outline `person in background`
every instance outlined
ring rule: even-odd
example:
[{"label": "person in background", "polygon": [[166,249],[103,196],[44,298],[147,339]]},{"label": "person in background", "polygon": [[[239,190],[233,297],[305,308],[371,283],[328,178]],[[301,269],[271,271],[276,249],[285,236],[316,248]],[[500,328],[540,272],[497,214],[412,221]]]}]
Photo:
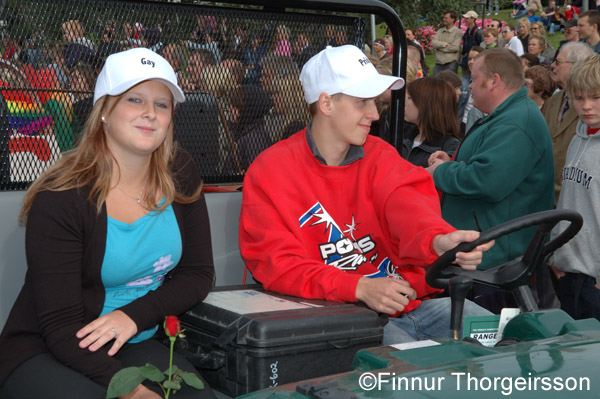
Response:
[{"label": "person in background", "polygon": [[[461,94],[459,98],[459,111],[458,115],[461,129],[461,139],[467,131],[468,132],[472,125],[479,119],[485,115],[480,110],[473,106],[473,99],[470,86],[472,82],[471,75],[466,75],[461,78],[462,82],[461,89]],[[480,53],[485,50],[481,47],[477,46],[472,48],[469,54],[469,67],[472,68],[477,57]]]},{"label": "person in background", "polygon": [[550,66],[552,61],[546,58],[542,54],[546,47],[546,41],[545,37],[535,34],[531,34],[529,40],[528,49],[528,53],[538,57],[538,64],[544,64]]},{"label": "person in background", "polygon": [[525,72],[530,68],[532,67],[540,64],[540,60],[538,56],[528,53],[526,53],[521,56],[520,57],[521,63],[523,67],[524,72]]},{"label": "person in background", "polygon": [[423,69],[422,65],[426,65],[425,60],[421,56],[421,50],[418,46],[413,43],[407,43],[407,53],[408,63],[414,64],[417,70],[417,74],[416,77],[419,78],[427,76],[426,69]]},{"label": "person in background", "polygon": [[581,14],[577,21],[578,32],[580,39],[584,40],[596,53],[600,53],[600,34],[599,30],[600,26],[600,13],[596,10],[591,10],[585,12]]},{"label": "person in background", "polygon": [[375,56],[378,61],[389,55],[386,54],[385,49],[385,43],[383,39],[381,38],[377,38],[373,43],[373,48],[375,55]]},{"label": "person in background", "polygon": [[495,15],[497,16],[499,12],[499,0],[489,0],[488,3],[488,7],[487,16],[492,15],[493,9],[495,8],[494,16]]},{"label": "person in background", "polygon": [[553,59],[554,60],[558,54],[561,48],[565,43],[572,42],[578,42],[580,41],[578,29],[577,25],[577,21],[570,20],[572,21],[564,21],[563,24],[564,28],[565,40],[559,41],[559,46],[557,50]]},{"label": "person in background", "polygon": [[481,46],[485,48],[485,49],[499,47],[498,36],[499,33],[497,29],[493,28],[486,28],[484,31],[484,41]]},{"label": "person in background", "polygon": [[531,9],[528,9],[527,12],[527,18],[530,22],[531,23],[536,22],[540,20],[540,17],[537,15],[536,14],[535,10]]},{"label": "person in background", "polygon": [[515,34],[514,27],[510,24],[505,24],[502,28],[502,35],[504,39],[507,43],[506,48],[514,52],[519,57],[524,54],[523,46],[521,41]]},{"label": "person in background", "polygon": [[531,24],[530,32],[533,36],[535,34],[543,37],[546,42],[545,48],[541,54],[542,56],[550,61],[554,59],[556,51],[549,42],[546,38],[547,33],[544,24],[539,21]]},{"label": "person in background", "polygon": [[522,44],[523,48],[524,49],[528,49],[528,43],[530,32],[530,30],[531,24],[527,18],[521,18],[518,22],[518,37]]},{"label": "person in background", "polygon": [[570,104],[571,100],[568,96],[568,92],[567,79],[572,67],[576,62],[584,60],[593,54],[593,50],[583,42],[571,42],[563,45],[560,49],[556,57],[551,66],[552,78],[557,85],[563,89],[557,92],[545,102],[543,113],[546,122],[550,132],[553,149],[555,187],[554,185],[555,202],[556,204],[560,192],[562,171],[564,164],[568,145],[575,134],[578,118],[577,114]]},{"label": "person in background", "polygon": [[[553,16],[552,15],[550,19],[549,30],[549,36],[553,36],[555,31],[563,31],[567,25],[572,26],[577,26],[576,21],[572,20],[566,20],[564,17],[564,13],[563,8],[557,7],[555,12]],[[575,22],[573,25],[572,22]]]},{"label": "person in background", "polygon": [[526,0],[513,0],[512,3],[513,4],[512,9],[513,7],[510,17],[514,19],[518,18],[526,13],[526,8],[525,3],[526,5]]},{"label": "person in background", "polygon": [[468,74],[468,58],[469,52],[473,46],[477,46],[484,41],[483,33],[476,24],[476,20],[478,16],[475,11],[469,11],[462,16],[466,20],[467,28],[463,36],[462,45],[461,60],[460,64],[464,74]]},{"label": "person in background", "polygon": [[283,24],[279,24],[276,28],[274,38],[274,46],[273,53],[279,55],[287,56],[291,56],[291,46],[289,40],[290,32],[288,27]]},{"label": "person in background", "polygon": [[248,84],[237,87],[231,92],[229,106],[230,128],[236,147],[236,154],[231,153],[224,166],[229,173],[235,173],[246,170],[254,159],[264,150],[272,144],[272,141],[265,125],[265,117],[273,107],[273,103],[267,92],[259,86]]},{"label": "person in background", "polygon": [[250,44],[243,50],[242,61],[247,70],[246,79],[250,84],[259,84],[261,76],[261,69],[260,62],[267,52],[261,44],[260,37],[256,34],[252,34],[250,37]]},{"label": "person in background", "polygon": [[[450,154],[454,152],[460,143],[459,139],[460,131],[457,113],[458,109],[456,93],[447,82],[436,77],[426,77],[413,81],[408,85],[405,104],[404,117],[405,121],[416,125],[417,129],[413,130],[410,134],[404,134],[402,149],[402,157],[416,166],[427,167],[429,156],[437,151],[443,151]],[[442,71],[446,73],[453,73],[450,71]]]},{"label": "person in background", "polygon": [[549,98],[553,95],[556,89],[557,85],[552,79],[549,67],[542,65],[537,65],[530,68],[525,71],[525,82],[528,92],[528,97],[532,99],[543,113],[543,108],[546,101]]},{"label": "person in background", "polygon": [[[573,107],[579,118],[575,134],[568,147],[565,163],[562,173],[562,186],[556,209],[575,209],[582,213],[587,227],[582,230],[572,240],[554,252],[552,268],[558,280],[558,293],[562,309],[576,319],[595,318],[600,320],[600,268],[597,263],[600,248],[597,244],[598,230],[600,223],[598,210],[600,191],[599,180],[593,178],[599,171],[600,132],[600,56],[596,53],[585,60],[574,64],[567,78],[567,88]],[[552,232],[550,237],[555,238],[566,228],[566,222],[560,222]]]},{"label": "person in background", "polygon": [[[391,35],[385,35],[383,39],[384,39],[385,49],[386,54],[390,56],[393,55],[394,47],[393,39]],[[338,45],[342,45],[346,43],[338,43]]]},{"label": "person in background", "polygon": [[578,19],[581,12],[578,7],[575,6],[570,4],[565,5],[564,15],[564,19],[569,20],[574,19]]},{"label": "person in background", "polygon": [[556,1],[554,0],[550,0],[547,7],[540,13],[540,21],[543,23],[550,29],[550,25],[552,20],[552,18],[555,14],[556,10]]},{"label": "person in background", "polygon": [[77,20],[69,20],[61,25],[64,40],[66,44],[64,48],[64,58],[65,66],[69,69],[81,62],[87,65],[96,66],[96,54],[93,42],[84,36],[85,31],[83,25]]},{"label": "person in background", "polygon": [[[436,187],[443,192],[442,203],[442,215],[449,223],[466,228],[487,229],[512,219],[553,207],[553,170],[552,145],[545,121],[537,106],[527,96],[520,59],[508,49],[488,49],[477,56],[473,65],[471,89],[474,107],[488,115],[478,121],[467,133],[453,160],[443,151],[436,152],[430,157],[428,171],[432,174]],[[481,268],[487,269],[510,261],[523,254],[535,229],[525,229],[507,235],[497,240],[495,245],[485,256]],[[489,287],[474,285],[475,302],[495,313],[508,305],[513,306],[515,302],[511,295]]]},{"label": "person in background", "polygon": [[[168,315],[178,315],[202,301],[212,287],[214,272],[208,216],[199,172],[188,154],[179,150],[173,140],[173,114],[175,105],[185,100],[172,68],[162,57],[143,47],[109,55],[96,81],[93,107],[78,146],[55,163],[27,190],[20,217],[26,224],[27,278],[0,337],[0,397],[5,398],[105,398],[107,387],[113,375],[123,368],[151,363],[164,371],[168,366],[170,349],[153,337]],[[160,399],[158,384],[138,385],[132,393],[121,397],[128,399]],[[178,397],[214,399],[212,391],[207,387],[200,391],[186,386],[176,393]],[[175,354],[177,365],[187,371],[198,373],[183,356]]]},{"label": "person in background", "polygon": [[458,101],[462,92],[461,88],[462,84],[462,79],[456,74],[450,71],[443,71],[436,77],[447,83],[454,91],[456,95],[457,103],[458,105]]},{"label": "person in background", "polygon": [[201,50],[196,50],[191,53],[188,59],[186,67],[186,77],[183,81],[182,89],[188,92],[197,91],[201,90],[203,83],[201,79],[202,73],[207,67],[216,65],[217,63],[212,52],[206,49],[199,49]]},{"label": "person in background", "polygon": [[407,39],[407,45],[412,45],[417,47],[419,51],[419,68],[424,76],[428,76],[429,72],[425,54],[422,45],[417,41],[413,30],[409,28],[405,31]]},{"label": "person in background", "polygon": [[434,76],[443,70],[448,69],[458,74],[458,65],[460,59],[462,34],[461,30],[455,26],[457,15],[455,11],[449,10],[444,13],[443,20],[443,26],[437,32],[432,39],[431,46],[435,54]]},{"label": "person in background", "polygon": [[173,68],[176,74],[178,83],[181,87],[185,79],[184,74],[183,67],[185,58],[185,54],[184,49],[181,45],[174,43],[169,43],[162,48],[160,53],[169,63]]},{"label": "person in background", "polygon": [[317,50],[310,42],[310,38],[311,36],[309,32],[304,31],[298,33],[296,37],[292,51],[292,57],[296,62],[299,68],[315,54],[316,54]]}]

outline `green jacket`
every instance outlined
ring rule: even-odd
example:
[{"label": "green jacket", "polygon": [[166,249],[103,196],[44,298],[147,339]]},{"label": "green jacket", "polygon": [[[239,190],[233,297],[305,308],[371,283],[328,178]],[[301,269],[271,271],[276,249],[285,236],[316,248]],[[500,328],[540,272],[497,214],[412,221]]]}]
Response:
[{"label": "green jacket", "polygon": [[[553,208],[554,187],[553,151],[548,128],[542,115],[535,103],[527,97],[527,90],[523,87],[509,97],[489,115],[478,121],[468,133],[456,154],[454,161],[444,163],[437,167],[433,176],[436,185],[444,194],[442,201],[442,217],[456,228],[478,230],[475,215],[480,228],[485,230],[506,221],[528,214]],[[522,255],[535,229],[531,228],[508,235],[496,242],[495,246],[484,256],[480,269],[486,270]]]}]

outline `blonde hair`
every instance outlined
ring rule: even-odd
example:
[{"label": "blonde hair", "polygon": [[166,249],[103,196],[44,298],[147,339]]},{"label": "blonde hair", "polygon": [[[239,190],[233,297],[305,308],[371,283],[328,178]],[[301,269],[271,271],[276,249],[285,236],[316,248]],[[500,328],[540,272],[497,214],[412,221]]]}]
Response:
[{"label": "blonde hair", "polygon": [[583,60],[576,62],[572,67],[569,73],[566,84],[569,97],[572,99],[577,95],[584,93],[596,95],[600,93],[600,55],[595,53]]},{"label": "blonde hair", "polygon": [[[19,216],[19,220],[24,223],[26,220],[36,195],[42,191],[64,191],[91,185],[88,200],[96,205],[97,213],[99,214],[111,189],[111,180],[114,166],[120,168],[109,148],[101,119],[102,113],[111,113],[123,95],[113,97],[105,96],[99,99],[93,107],[84,127],[79,141],[76,147],[67,153],[34,182],[26,192],[22,209]],[[161,211],[174,201],[181,203],[190,203],[201,197],[202,185],[197,188],[196,192],[190,195],[181,193],[175,185],[174,178],[173,162],[177,147],[173,139],[173,118],[171,120],[165,140],[151,155],[148,179],[142,200],[143,205],[150,209]],[[156,203],[157,193],[161,193],[167,198],[160,207]]]},{"label": "blonde hair", "polygon": [[417,66],[412,62],[407,62],[406,67],[407,65],[406,72],[406,84],[407,84],[415,80],[416,80],[418,72]]},{"label": "blonde hair", "polygon": [[[524,18],[519,19],[517,25],[517,26],[521,24],[521,23],[527,27],[528,34],[530,32],[531,23],[527,17],[522,17]],[[519,30],[518,34],[521,35],[521,30]]]}]

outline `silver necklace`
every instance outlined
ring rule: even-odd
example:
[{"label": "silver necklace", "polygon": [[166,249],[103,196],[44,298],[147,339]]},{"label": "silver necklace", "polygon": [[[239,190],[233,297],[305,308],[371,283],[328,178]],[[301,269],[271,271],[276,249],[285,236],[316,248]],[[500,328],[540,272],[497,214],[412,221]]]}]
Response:
[{"label": "silver necklace", "polygon": [[141,204],[141,199],[143,194],[145,190],[146,185],[148,178],[146,178],[146,179],[143,186],[141,190],[136,197],[128,193],[124,190],[118,186],[116,186],[117,189],[130,198],[134,199],[138,204]]}]

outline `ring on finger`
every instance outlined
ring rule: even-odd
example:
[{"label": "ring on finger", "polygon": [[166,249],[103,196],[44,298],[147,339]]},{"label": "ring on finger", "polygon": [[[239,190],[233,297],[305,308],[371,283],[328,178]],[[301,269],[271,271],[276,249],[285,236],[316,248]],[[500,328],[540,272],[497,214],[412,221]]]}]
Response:
[{"label": "ring on finger", "polygon": [[109,328],[109,331],[113,332],[115,336],[115,338],[118,337],[119,333],[114,327],[110,327],[112,328]]}]

